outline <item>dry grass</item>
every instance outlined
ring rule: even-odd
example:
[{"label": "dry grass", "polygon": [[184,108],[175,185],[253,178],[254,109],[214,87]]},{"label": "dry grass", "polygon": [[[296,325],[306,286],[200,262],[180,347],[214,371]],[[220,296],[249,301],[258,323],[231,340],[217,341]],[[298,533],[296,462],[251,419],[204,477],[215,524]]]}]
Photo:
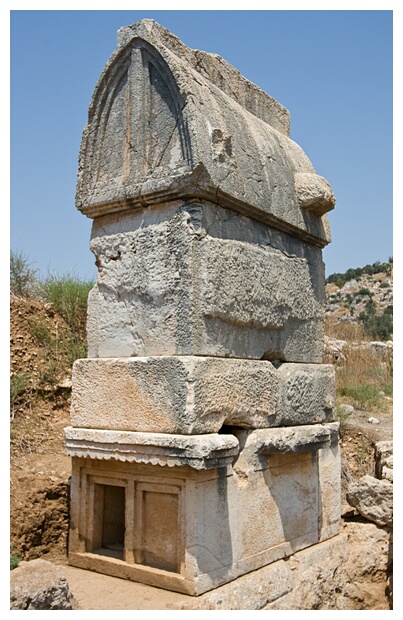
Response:
[{"label": "dry grass", "polygon": [[365,335],[361,326],[348,323],[333,323],[327,320],[326,327],[326,334],[330,337],[346,341],[347,345],[342,350],[343,356],[335,363],[337,398],[338,404],[343,403],[350,404],[357,408],[372,412],[379,412],[392,413],[392,408],[393,378],[393,359],[391,351],[384,358],[368,347],[357,347],[357,343],[364,343],[370,340]]},{"label": "dry grass", "polygon": [[358,323],[350,323],[346,321],[338,322],[326,315],[325,320],[325,334],[331,338],[348,341],[348,343],[357,342],[367,342],[371,340],[364,332],[362,324]]}]

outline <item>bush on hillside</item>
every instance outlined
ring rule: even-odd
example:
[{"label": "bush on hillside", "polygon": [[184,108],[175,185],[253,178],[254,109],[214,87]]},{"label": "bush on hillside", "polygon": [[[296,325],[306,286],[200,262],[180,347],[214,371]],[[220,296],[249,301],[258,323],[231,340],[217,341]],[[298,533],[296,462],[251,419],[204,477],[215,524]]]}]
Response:
[{"label": "bush on hillside", "polygon": [[370,296],[370,297],[374,295],[368,288],[362,288],[358,291],[357,295],[366,296]]},{"label": "bush on hillside", "polygon": [[351,280],[359,280],[362,275],[373,275],[379,273],[391,274],[393,265],[393,257],[389,257],[389,261],[386,263],[382,263],[377,261],[371,265],[369,264],[362,268],[349,268],[344,274],[338,273],[331,274],[326,280],[326,284],[335,283],[340,289],[347,282]]},{"label": "bush on hillside", "polygon": [[373,340],[377,340],[386,341],[391,339],[393,332],[393,314],[389,312],[386,308],[382,315],[376,315],[373,311],[361,312],[358,319],[363,323],[365,333]]},{"label": "bush on hillside", "polygon": [[76,336],[83,336],[85,332],[88,294],[93,286],[93,281],[85,281],[81,280],[75,275],[68,274],[60,277],[53,275],[49,277],[40,284],[40,296],[46,301],[52,304],[55,309],[64,319]]},{"label": "bush on hillside", "polygon": [[11,294],[21,297],[27,297],[31,296],[37,284],[37,269],[32,268],[31,264],[26,256],[21,252],[10,250],[10,290]]},{"label": "bush on hillside", "polygon": [[44,280],[39,280],[37,276],[38,269],[32,268],[28,258],[21,252],[10,250],[10,292],[14,295],[22,297],[35,297],[52,304],[57,312],[62,316],[73,332],[78,336],[84,335],[86,320],[88,294],[95,282],[88,280],[80,280],[75,274],[68,274],[60,276],[54,274],[50,275]]},{"label": "bush on hillside", "polygon": [[12,420],[19,409],[30,406],[39,393],[49,399],[57,396],[60,381],[64,380],[71,370],[71,366],[75,359],[86,357],[86,322],[88,294],[93,285],[93,281],[81,280],[76,276],[69,274],[61,276],[50,275],[42,281],[37,278],[37,270],[31,268],[28,259],[21,253],[12,251],[10,257],[10,285],[11,293],[20,297],[27,297],[49,303],[53,309],[64,321],[56,319],[53,324],[37,315],[27,318],[30,333],[39,349],[41,356],[41,370],[32,374],[23,368],[11,374],[10,383],[10,399]]}]

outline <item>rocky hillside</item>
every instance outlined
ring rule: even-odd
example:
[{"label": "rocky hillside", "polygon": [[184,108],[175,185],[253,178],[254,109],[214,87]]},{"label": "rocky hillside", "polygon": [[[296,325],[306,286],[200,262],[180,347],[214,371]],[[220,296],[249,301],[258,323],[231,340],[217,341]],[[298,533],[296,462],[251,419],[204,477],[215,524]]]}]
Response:
[{"label": "rocky hillside", "polygon": [[325,310],[327,321],[327,326],[344,323],[363,328],[364,333],[369,339],[385,341],[392,339],[393,325],[393,264],[391,260],[387,263],[375,263],[362,268],[350,269],[344,274],[334,274],[328,277],[326,287],[326,303]]}]

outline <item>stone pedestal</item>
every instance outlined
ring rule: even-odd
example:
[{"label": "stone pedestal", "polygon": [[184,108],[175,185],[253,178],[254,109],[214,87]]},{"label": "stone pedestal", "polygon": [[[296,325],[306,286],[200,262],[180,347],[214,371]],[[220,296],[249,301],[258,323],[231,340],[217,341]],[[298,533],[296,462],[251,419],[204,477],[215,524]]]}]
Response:
[{"label": "stone pedestal", "polygon": [[334,420],[335,394],[333,366],[322,365],[324,274],[321,250],[331,239],[326,214],[336,202],[327,180],[317,175],[306,155],[289,137],[289,114],[280,104],[244,78],[222,58],[187,48],[173,35],[150,19],[120,30],[117,49],[108,62],[95,89],[81,146],[76,202],[79,211],[94,219],[90,244],[99,273],[88,303],[88,358],[74,363],[71,427],[65,429],[66,447],[73,460],[69,562],[78,566],[194,595],[200,594],[338,533],[340,510],[340,467],[337,426]]},{"label": "stone pedestal", "polygon": [[329,424],[248,431],[233,430],[237,434],[213,434],[192,436],[67,428],[65,432],[67,449],[73,458],[70,547],[70,561],[73,565],[194,595],[200,594],[338,533],[340,508],[340,486],[335,482],[333,472],[340,469],[337,424]]}]

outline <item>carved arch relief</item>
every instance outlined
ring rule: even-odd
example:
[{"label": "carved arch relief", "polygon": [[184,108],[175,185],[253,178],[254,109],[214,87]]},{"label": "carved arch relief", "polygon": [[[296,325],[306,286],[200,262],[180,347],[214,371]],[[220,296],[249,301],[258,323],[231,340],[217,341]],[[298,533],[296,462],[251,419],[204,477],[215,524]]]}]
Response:
[{"label": "carved arch relief", "polygon": [[131,187],[151,177],[157,178],[167,176],[177,169],[188,170],[191,165],[191,152],[188,131],[182,113],[184,103],[170,69],[158,52],[143,40],[137,38],[123,51],[108,70],[98,88],[92,107],[93,112],[89,125],[89,133],[84,166],[88,174],[88,187],[91,194],[101,195],[106,192],[109,198],[118,199],[119,195],[111,196],[111,193],[123,193],[126,198]]}]

